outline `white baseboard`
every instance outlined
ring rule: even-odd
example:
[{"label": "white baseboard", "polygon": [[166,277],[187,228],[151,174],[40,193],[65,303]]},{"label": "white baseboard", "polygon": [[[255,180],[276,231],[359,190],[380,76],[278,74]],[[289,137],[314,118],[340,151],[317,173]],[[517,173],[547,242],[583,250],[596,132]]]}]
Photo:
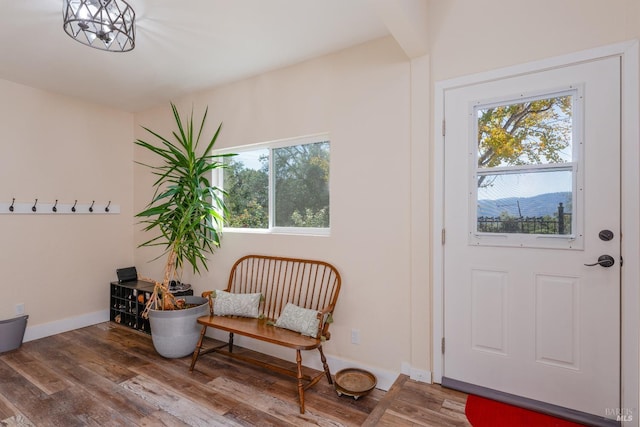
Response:
[{"label": "white baseboard", "polygon": [[421,370],[411,367],[409,363],[403,361],[401,368],[401,373],[409,376],[413,380],[417,381],[432,384],[432,372],[430,371]]},{"label": "white baseboard", "polygon": [[65,332],[76,329],[104,322],[109,320],[109,310],[102,310],[96,312],[84,314],[82,315],[33,326],[27,326],[24,337],[23,342],[26,342]]}]

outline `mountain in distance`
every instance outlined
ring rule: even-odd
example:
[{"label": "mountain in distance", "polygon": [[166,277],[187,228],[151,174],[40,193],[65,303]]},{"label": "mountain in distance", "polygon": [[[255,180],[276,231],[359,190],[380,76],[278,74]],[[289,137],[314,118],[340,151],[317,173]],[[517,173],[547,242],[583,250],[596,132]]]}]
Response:
[{"label": "mountain in distance", "polygon": [[498,217],[504,212],[513,217],[532,217],[557,216],[559,202],[563,204],[565,213],[570,213],[572,208],[571,198],[572,192],[557,192],[555,193],[546,193],[531,197],[514,197],[492,200],[486,199],[478,200],[478,217]]}]

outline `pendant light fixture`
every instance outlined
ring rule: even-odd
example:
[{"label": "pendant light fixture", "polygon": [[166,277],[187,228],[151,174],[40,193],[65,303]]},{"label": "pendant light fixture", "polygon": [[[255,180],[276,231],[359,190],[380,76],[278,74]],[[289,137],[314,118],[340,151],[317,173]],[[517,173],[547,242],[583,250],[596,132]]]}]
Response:
[{"label": "pendant light fixture", "polygon": [[134,26],[135,12],[124,0],[63,0],[63,27],[66,33],[77,41],[92,47],[102,50],[116,52],[124,52],[132,50],[135,46],[135,30]]}]

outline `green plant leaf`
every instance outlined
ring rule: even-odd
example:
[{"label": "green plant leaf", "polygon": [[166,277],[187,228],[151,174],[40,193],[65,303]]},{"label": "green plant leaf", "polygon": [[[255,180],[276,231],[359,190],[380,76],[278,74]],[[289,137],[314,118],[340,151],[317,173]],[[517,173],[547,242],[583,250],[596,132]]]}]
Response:
[{"label": "green plant leaf", "polygon": [[136,215],[146,232],[155,232],[154,236],[140,244],[139,247],[165,247],[162,256],[167,256],[165,281],[186,264],[190,265],[195,273],[199,273],[201,268],[208,269],[207,255],[212,254],[221,244],[221,229],[224,223],[224,215],[227,211],[223,197],[224,193],[219,187],[211,186],[210,177],[213,170],[226,167],[223,160],[235,154],[211,154],[222,128],[221,123],[201,153],[198,147],[204,130],[208,112],[206,108],[196,131],[194,124],[193,108],[187,119],[181,116],[175,104],[171,103],[176,128],[168,139],[145,126],[141,127],[156,139],[153,143],[138,138],[134,143],[159,157],[162,163],[158,165],[135,162],[148,168],[156,178],[153,184],[154,192],[150,203]]}]

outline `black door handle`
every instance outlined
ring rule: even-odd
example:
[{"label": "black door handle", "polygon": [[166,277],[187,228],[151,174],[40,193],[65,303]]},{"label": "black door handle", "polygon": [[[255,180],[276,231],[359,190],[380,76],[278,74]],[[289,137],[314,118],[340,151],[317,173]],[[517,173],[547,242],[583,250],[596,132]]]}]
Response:
[{"label": "black door handle", "polygon": [[613,266],[615,263],[615,261],[613,257],[609,255],[601,255],[596,263],[590,264],[583,264],[586,266],[594,266],[599,265],[606,268]]}]

